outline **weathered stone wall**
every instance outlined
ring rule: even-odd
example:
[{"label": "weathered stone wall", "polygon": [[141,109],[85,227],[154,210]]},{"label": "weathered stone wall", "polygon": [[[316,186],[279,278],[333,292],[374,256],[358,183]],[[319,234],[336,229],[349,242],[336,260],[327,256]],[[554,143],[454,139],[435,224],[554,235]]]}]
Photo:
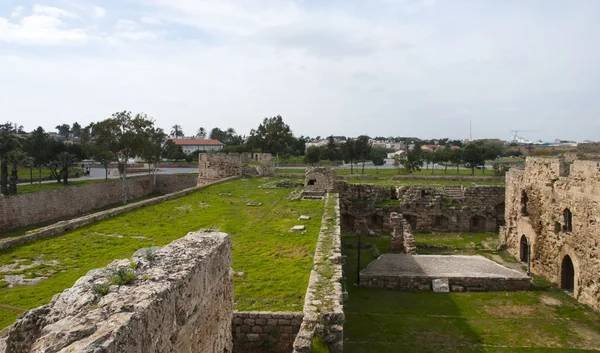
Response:
[{"label": "weathered stone wall", "polygon": [[[501,278],[492,276],[490,277],[450,277],[448,280],[450,287],[450,291],[458,292],[481,291],[521,291],[530,289],[532,281],[528,278]],[[434,278],[425,276],[393,276],[371,275],[365,275],[360,273],[360,285],[364,287],[379,288],[402,291],[431,291]]]},{"label": "weathered stone wall", "polygon": [[[257,176],[270,176],[274,175],[274,168],[272,164],[272,155],[267,153],[201,153],[199,156],[199,162],[198,166],[199,170],[197,184],[201,185],[222,179],[234,176],[254,177]],[[253,164],[260,163],[257,165]]]},{"label": "weathered stone wall", "polygon": [[329,191],[333,190],[335,181],[337,179],[337,175],[334,170],[328,167],[310,167],[306,169],[305,178],[305,183],[304,190],[310,192],[314,191],[319,192]]},{"label": "weathered stone wall", "polygon": [[339,219],[340,211],[338,194],[327,193],[326,197],[325,206],[319,238],[315,252],[313,269],[310,277],[304,304],[304,315],[302,323],[293,345],[293,353],[312,353],[312,341],[315,336],[319,336],[328,346],[331,353],[343,353],[343,324],[345,320],[343,306],[341,236]]},{"label": "weathered stone wall", "polygon": [[335,188],[341,198],[342,230],[347,231],[375,234],[384,233],[391,233],[393,229],[389,216],[393,212],[401,213],[408,222],[414,232],[445,231],[495,231],[504,224],[504,208],[505,188],[501,186],[383,186],[368,184],[352,184],[337,181]]},{"label": "weathered stone wall", "polygon": [[[561,159],[549,158],[530,158],[526,159],[525,170],[512,169],[507,173],[506,194],[506,225],[501,233],[501,240],[516,257],[526,259],[526,243],[521,246],[521,240],[528,242],[531,248],[531,271],[563,286],[568,284],[562,279],[563,261],[568,254],[574,268],[574,284],[573,295],[580,301],[600,310],[600,262],[598,258],[600,251],[600,162],[577,160],[570,166]],[[572,216],[570,230],[564,211],[569,210]]]},{"label": "weathered stone wall", "polygon": [[[72,186],[60,189],[44,191],[6,197],[0,197],[0,231],[5,231],[14,228],[35,224],[69,218],[121,202],[122,179],[113,179],[108,181],[92,183],[79,186]],[[195,176],[181,175],[158,175],[156,192],[161,193],[176,191],[195,186]],[[127,180],[127,190],[128,200],[136,199],[147,195],[153,192],[153,177],[146,175],[131,178]]]},{"label": "weathered stone wall", "polygon": [[[107,353],[232,352],[233,275],[230,268],[232,247],[229,237],[225,233],[209,232],[205,233],[191,233],[156,251],[153,259],[148,260],[145,251],[138,251],[132,260],[117,260],[105,268],[90,271],[70,288],[55,296],[49,304],[28,311],[5,331],[3,352],[17,353],[36,352],[103,352]],[[117,269],[135,272],[135,278],[131,284],[118,286],[112,284],[108,293],[102,297],[93,289],[95,284],[111,282]]]},{"label": "weathered stone wall", "polygon": [[159,196],[114,208],[89,214],[84,216],[55,223],[50,225],[25,232],[23,236],[0,239],[0,249],[6,249],[62,233],[62,232],[79,228],[97,221],[118,215],[142,207],[155,204],[184,196],[208,186],[236,179],[240,177],[233,177],[200,186],[196,186],[171,193],[161,196]]},{"label": "weathered stone wall", "polygon": [[233,316],[232,328],[233,334],[233,352],[238,353],[288,353],[292,351],[294,342],[304,316],[303,312],[244,312],[234,311]]}]

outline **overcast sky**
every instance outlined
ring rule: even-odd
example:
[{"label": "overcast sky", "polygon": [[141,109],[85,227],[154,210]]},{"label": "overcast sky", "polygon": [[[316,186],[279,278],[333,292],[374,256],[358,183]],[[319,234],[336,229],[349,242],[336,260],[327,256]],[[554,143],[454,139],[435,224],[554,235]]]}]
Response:
[{"label": "overcast sky", "polygon": [[531,130],[520,134],[529,139],[600,140],[600,1],[596,0],[243,0],[105,0],[87,1],[65,0],[0,0],[0,121],[15,121],[30,130],[40,125],[51,131],[59,123],[99,121],[120,110],[148,113],[165,130],[177,122],[189,136],[200,127],[232,127],[244,135],[265,117],[281,114],[297,135],[368,135],[468,138],[470,120],[475,138],[494,137],[509,139],[513,130]]}]

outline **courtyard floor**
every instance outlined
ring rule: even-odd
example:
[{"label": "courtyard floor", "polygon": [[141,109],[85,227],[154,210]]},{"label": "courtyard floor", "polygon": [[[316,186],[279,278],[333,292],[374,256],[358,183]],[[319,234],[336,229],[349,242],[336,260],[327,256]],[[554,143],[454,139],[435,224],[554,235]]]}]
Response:
[{"label": "courtyard floor", "polygon": [[[323,212],[323,201],[289,201],[287,197],[293,189],[258,188],[275,180],[257,179],[242,179],[209,187],[181,198],[146,207],[50,238],[0,251],[0,298],[0,327],[5,327],[14,322],[18,313],[1,307],[6,306],[27,309],[49,302],[53,295],[69,287],[89,270],[105,266],[116,259],[129,258],[139,248],[165,245],[189,232],[204,229],[218,229],[229,234],[233,244],[233,269],[235,273],[235,310],[302,311]],[[290,233],[289,228],[299,224],[306,225],[307,232]],[[299,215],[308,215],[312,220],[298,221]],[[259,202],[260,206],[246,206],[251,202]]]},{"label": "courtyard floor", "polygon": [[[463,293],[401,292],[357,287],[353,285],[357,274],[357,248],[343,248],[347,260],[344,269],[349,297],[345,303],[344,350],[352,353],[371,352],[574,352],[600,350],[600,315],[586,306],[580,304],[563,291],[541,278],[534,276],[534,287],[531,291],[519,292],[469,292]],[[414,234],[419,253],[481,255],[513,268],[522,270],[523,266],[505,252],[494,252],[497,234],[468,233],[464,234]],[[389,252],[390,237],[371,238],[363,237],[362,242],[376,245],[376,249],[361,249],[361,269],[366,267],[373,259],[375,254]],[[357,243],[356,235],[344,234],[343,244]]]}]

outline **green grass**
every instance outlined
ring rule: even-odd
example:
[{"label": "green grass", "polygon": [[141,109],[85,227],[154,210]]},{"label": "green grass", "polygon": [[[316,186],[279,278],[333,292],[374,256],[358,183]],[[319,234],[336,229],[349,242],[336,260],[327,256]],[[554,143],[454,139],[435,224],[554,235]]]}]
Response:
[{"label": "green grass", "polygon": [[[419,292],[401,292],[357,287],[353,285],[357,274],[357,249],[344,249],[347,260],[344,266],[349,298],[345,303],[344,350],[355,353],[370,352],[534,352],[579,352],[585,349],[594,350],[600,348],[600,316],[587,307],[578,303],[563,291],[541,278],[534,278],[535,290],[525,292],[447,293]],[[473,245],[482,244],[498,236],[493,234],[474,233],[449,235],[437,234],[416,234],[415,239],[418,247],[432,245],[454,247],[460,253],[470,254]],[[382,254],[390,251],[390,237],[373,238],[363,237],[362,242],[375,244]],[[361,252],[361,269],[373,260],[370,250],[364,248]],[[343,243],[357,242],[355,236],[343,235]]]},{"label": "green grass", "polygon": [[352,179],[346,181],[352,184],[368,184],[389,186],[404,185],[433,185],[431,186],[440,185],[438,186],[451,185],[476,186],[480,185],[501,186],[505,185],[505,181],[496,181],[480,180],[472,181],[464,180],[466,181],[456,180],[418,180],[414,179],[394,180],[364,180]]},{"label": "green grass", "polygon": [[[96,180],[70,180],[66,186],[61,183],[54,182],[37,184],[38,183],[30,184],[19,184],[17,187],[17,195],[37,192],[50,190],[61,189],[67,187],[84,185],[97,182],[102,182],[107,181],[104,179],[100,179]],[[11,194],[9,196],[15,196],[15,194]]]},{"label": "green grass", "polygon": [[[17,171],[18,178],[20,183],[26,182],[30,182],[31,175],[35,179],[40,178],[40,172],[37,168],[33,168],[32,174],[29,168],[25,169],[21,169]],[[81,177],[83,173],[83,168],[69,168],[69,177],[75,177],[77,171]],[[42,167],[41,174],[42,179],[49,179],[51,174],[50,170]],[[9,172],[10,175],[10,169]]]},{"label": "green grass", "polygon": [[275,168],[275,173],[296,174],[304,174],[305,172],[305,168],[278,168],[276,170]]},{"label": "green grass", "polygon": [[[445,173],[444,169],[433,169],[433,175],[431,169],[423,169],[419,171],[416,171],[410,174],[403,174],[398,172],[398,169],[394,168],[365,168],[363,174],[361,166],[357,167],[355,166],[352,173],[350,168],[339,169],[335,169],[336,173],[340,175],[360,174],[373,175],[383,178],[390,178],[397,175],[412,175],[425,176],[429,175],[440,176],[470,176],[472,170],[468,169],[459,169],[458,171],[454,168],[449,168]],[[493,171],[487,169],[483,175],[481,170],[475,170],[475,176],[493,176]]]},{"label": "green grass", "polygon": [[[0,265],[10,264],[18,260],[30,263],[35,260],[60,261],[58,265],[45,264],[33,269],[23,270],[24,274],[33,273],[51,277],[32,286],[22,286],[0,290],[0,304],[29,309],[46,303],[56,294],[71,286],[79,278],[92,269],[106,266],[115,259],[128,258],[139,248],[165,245],[191,231],[202,229],[218,229],[229,234],[233,244],[233,270],[244,274],[235,278],[235,310],[301,311],[310,273],[323,210],[323,201],[286,201],[291,189],[261,189],[257,187],[269,181],[262,179],[244,179],[212,186],[181,198],[146,207],[69,232],[59,236],[0,251]],[[0,328],[9,325],[15,320],[17,313],[0,309]],[[290,233],[288,229],[297,224],[304,224],[308,229],[307,233]],[[263,206],[255,207],[245,206],[249,202],[262,202]],[[297,221],[300,215],[312,216],[310,221]],[[220,193],[232,193],[232,196],[219,196]]]}]

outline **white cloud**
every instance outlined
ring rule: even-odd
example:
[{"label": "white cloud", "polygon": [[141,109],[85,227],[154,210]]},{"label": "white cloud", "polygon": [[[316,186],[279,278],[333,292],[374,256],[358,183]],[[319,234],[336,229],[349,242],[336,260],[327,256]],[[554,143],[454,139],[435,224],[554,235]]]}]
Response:
[{"label": "white cloud", "polygon": [[67,28],[65,24],[59,19],[51,16],[41,15],[31,15],[22,18],[19,22],[14,23],[5,18],[0,17],[0,42],[23,44],[81,44],[87,42],[87,33],[82,29],[75,29]]},{"label": "white cloud", "polygon": [[58,8],[49,6],[35,5],[32,10],[34,14],[39,15],[46,15],[51,17],[60,18],[58,17],[73,18],[79,18],[79,16],[71,12]]},{"label": "white cloud", "polygon": [[140,21],[145,24],[154,25],[161,25],[165,23],[161,20],[155,17],[149,16],[143,16]]},{"label": "white cloud", "polygon": [[12,12],[10,16],[12,18],[16,18],[20,17],[24,9],[24,7],[22,6],[17,6]]},{"label": "white cloud", "polygon": [[106,16],[107,12],[105,9],[99,6],[95,6],[93,7],[94,15],[98,18],[102,18]]}]

